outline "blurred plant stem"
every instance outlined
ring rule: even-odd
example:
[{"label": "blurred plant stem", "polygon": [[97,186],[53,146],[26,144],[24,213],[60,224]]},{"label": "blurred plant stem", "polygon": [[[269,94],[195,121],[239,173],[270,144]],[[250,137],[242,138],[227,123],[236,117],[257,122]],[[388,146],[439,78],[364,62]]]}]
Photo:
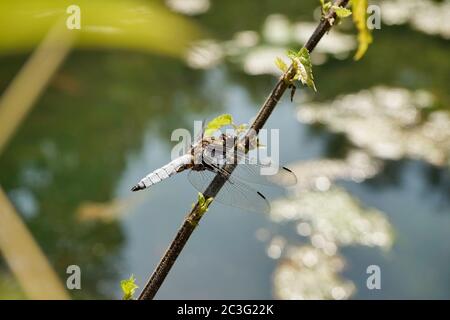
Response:
[{"label": "blurred plant stem", "polygon": [[[194,230],[203,216],[201,202],[197,202],[185,219],[181,227],[144,288],[139,297],[140,300],[149,300],[153,299]],[[268,119],[292,81],[296,73],[295,67],[291,64],[287,71],[281,77],[261,108],[251,126],[252,129],[258,133],[262,128]],[[322,19],[304,47],[310,52],[314,49],[319,41],[332,26],[331,21],[335,21],[336,17],[335,9],[331,9],[323,19]],[[218,193],[228,178],[218,174],[204,192],[204,198],[214,198]],[[348,4],[349,0],[335,0],[334,5],[340,7],[344,7]],[[236,165],[230,164],[227,169],[233,171]],[[252,138],[247,135],[246,138]]]},{"label": "blurred plant stem", "polygon": [[[68,32],[61,22],[52,28],[39,46],[32,54],[0,99],[0,155],[19,126],[31,109],[51,78],[62,63],[72,47],[73,39],[73,33]],[[36,242],[0,186],[0,250],[5,257],[7,263],[26,294],[31,299],[53,299],[64,300],[70,298],[63,285]]]},{"label": "blurred plant stem", "polygon": [[[17,130],[66,58],[72,48],[103,49],[123,49],[148,53],[154,53],[177,58],[183,58],[192,41],[197,40],[201,33],[200,29],[191,21],[170,11],[163,5],[155,1],[131,0],[127,1],[89,0],[81,0],[76,2],[81,12],[81,30],[67,30],[66,20],[69,16],[66,11],[67,7],[74,3],[66,0],[38,0],[32,1],[18,0],[16,1],[0,1],[0,54],[13,54],[34,51],[0,97],[0,157]],[[69,297],[50,265],[5,194],[1,190],[0,215],[0,249],[5,255],[7,263],[18,280],[24,291],[30,299],[68,299]],[[128,205],[129,201],[114,203],[116,209]]]},{"label": "blurred plant stem", "polygon": [[0,250],[5,258],[7,263],[15,276],[26,295],[31,299],[48,300],[48,299],[61,300],[66,300],[70,298],[63,285],[42,251],[12,205],[1,187],[0,188]]},{"label": "blurred plant stem", "polygon": [[57,23],[48,33],[46,37],[33,53],[0,98],[0,155],[18,127],[25,118],[34,105],[37,99],[47,86],[50,80],[71,50],[75,32],[70,32],[65,28],[63,23]]}]

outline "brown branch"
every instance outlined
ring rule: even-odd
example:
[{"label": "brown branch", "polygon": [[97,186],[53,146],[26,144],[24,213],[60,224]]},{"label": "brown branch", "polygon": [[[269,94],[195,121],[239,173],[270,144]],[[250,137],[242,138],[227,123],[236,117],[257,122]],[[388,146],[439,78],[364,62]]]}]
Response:
[{"label": "brown branch", "polygon": [[[204,212],[197,201],[197,203],[185,219],[176,236],[162,258],[140,295],[138,300],[151,300],[156,294],[186,243],[202,217]],[[259,111],[251,127],[256,133],[263,127],[289,85],[289,81],[293,79],[295,72],[292,64],[287,71],[283,74]],[[329,23],[337,18],[334,10],[331,10],[320,22],[304,47],[311,53],[317,44],[324,35],[333,26]],[[218,174],[207,188],[204,193],[205,198],[215,197],[226,182],[227,178]],[[347,4],[348,0],[338,0],[333,3],[344,8]],[[236,165],[229,165],[228,169],[232,171]]]}]

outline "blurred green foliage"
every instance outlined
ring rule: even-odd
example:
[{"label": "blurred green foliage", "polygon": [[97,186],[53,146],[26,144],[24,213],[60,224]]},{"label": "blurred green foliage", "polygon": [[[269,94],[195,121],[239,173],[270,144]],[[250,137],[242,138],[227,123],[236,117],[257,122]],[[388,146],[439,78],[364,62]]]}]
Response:
[{"label": "blurred green foliage", "polygon": [[[76,43],[77,47],[100,49],[111,48],[160,53],[166,55],[180,57],[191,42],[200,36],[200,30],[193,22],[173,13],[156,1],[129,0],[125,1],[115,0],[79,0],[75,4],[80,8],[81,30],[71,30],[79,35]],[[15,1],[1,1],[0,9],[0,53],[27,51],[35,47],[43,38],[49,29],[58,22],[65,29],[67,20],[71,14],[66,12],[67,8],[74,3],[67,0],[19,0]]]}]

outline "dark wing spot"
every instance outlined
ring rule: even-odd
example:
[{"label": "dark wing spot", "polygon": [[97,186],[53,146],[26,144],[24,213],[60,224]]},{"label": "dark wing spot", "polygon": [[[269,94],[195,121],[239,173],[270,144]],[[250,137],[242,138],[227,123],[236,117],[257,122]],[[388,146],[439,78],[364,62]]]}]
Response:
[{"label": "dark wing spot", "polygon": [[257,194],[262,197],[262,198],[266,200],[266,198],[263,194],[258,191],[257,190]]}]

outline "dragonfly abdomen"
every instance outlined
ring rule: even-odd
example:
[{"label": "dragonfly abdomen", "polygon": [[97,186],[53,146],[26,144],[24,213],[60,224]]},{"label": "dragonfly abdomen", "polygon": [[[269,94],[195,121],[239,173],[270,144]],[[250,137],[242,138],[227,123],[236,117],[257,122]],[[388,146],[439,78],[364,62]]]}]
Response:
[{"label": "dragonfly abdomen", "polygon": [[159,169],[157,169],[150,173],[142,179],[130,190],[135,191],[144,189],[149,187],[166,179],[180,171],[181,168],[192,163],[192,155],[187,154],[173,160]]}]

